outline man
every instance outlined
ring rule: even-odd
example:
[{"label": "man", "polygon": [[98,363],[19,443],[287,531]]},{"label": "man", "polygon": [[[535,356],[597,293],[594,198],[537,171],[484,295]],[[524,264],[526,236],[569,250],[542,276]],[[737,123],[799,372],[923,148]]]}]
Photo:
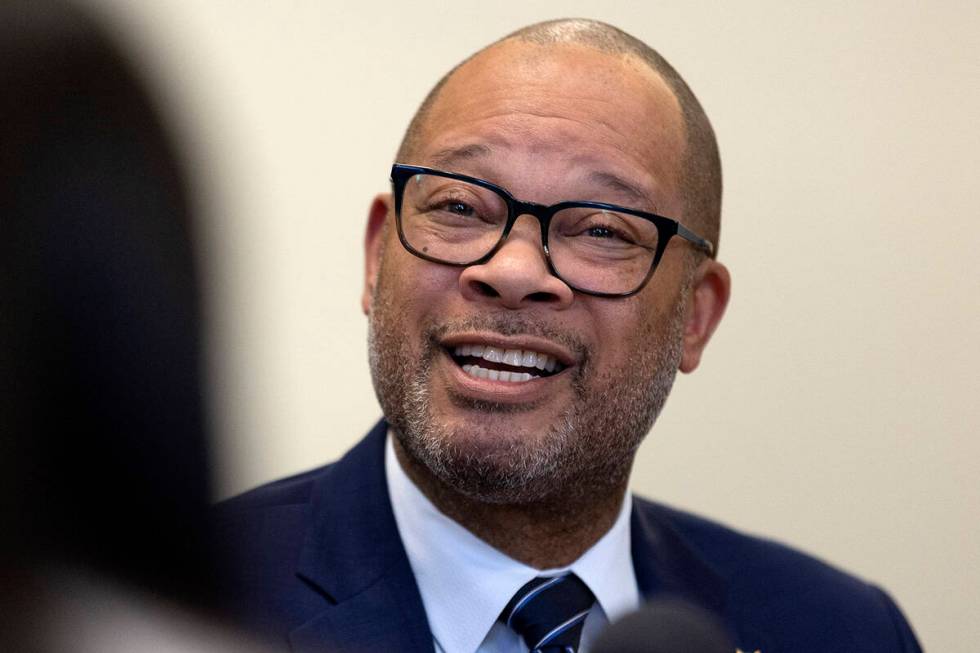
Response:
[{"label": "man", "polygon": [[248,622],[289,642],[295,650],[356,651],[571,651],[587,649],[603,626],[651,598],[677,595],[720,616],[743,651],[916,651],[918,644],[898,609],[883,592],[800,554],[628,495],[627,482],[636,449],[663,406],[677,370],[694,371],[729,299],[728,270],[714,258],[719,229],[721,178],[715,138],[700,105],[677,73],[650,48],[619,30],[594,21],[566,20],[534,25],[492,44],[455,68],[431,92],[409,127],[392,172],[393,192],[375,199],[368,218],[363,307],[370,320],[371,375],[386,419],[340,462],[254,491],[224,504],[219,511],[243,581],[235,596]]}]

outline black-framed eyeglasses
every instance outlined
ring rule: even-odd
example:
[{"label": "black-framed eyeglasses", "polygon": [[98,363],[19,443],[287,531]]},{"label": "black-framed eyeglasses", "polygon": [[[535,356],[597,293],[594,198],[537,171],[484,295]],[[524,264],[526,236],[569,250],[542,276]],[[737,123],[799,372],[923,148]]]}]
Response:
[{"label": "black-framed eyeglasses", "polygon": [[506,189],[482,179],[418,166],[394,164],[391,173],[399,239],[408,252],[428,261],[461,267],[485,263],[501,248],[518,217],[526,214],[537,217],[541,230],[541,240],[550,272],[576,291],[603,297],[626,297],[639,292],[651,278],[671,238],[676,235],[686,239],[709,256],[713,255],[713,244],[689,230],[677,221],[651,213],[600,202],[569,201],[547,206],[515,199]]}]

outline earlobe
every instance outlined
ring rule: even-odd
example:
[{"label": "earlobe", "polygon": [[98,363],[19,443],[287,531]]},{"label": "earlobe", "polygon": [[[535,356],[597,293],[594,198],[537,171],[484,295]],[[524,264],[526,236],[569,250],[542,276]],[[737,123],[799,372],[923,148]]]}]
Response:
[{"label": "earlobe", "polygon": [[731,288],[730,274],[725,266],[715,260],[706,260],[696,271],[683,332],[683,351],[679,368],[681,372],[690,373],[698,367],[702,353],[723,316],[729,300]]},{"label": "earlobe", "polygon": [[380,194],[374,198],[370,206],[364,242],[365,250],[365,279],[362,297],[362,309],[365,315],[369,314],[383,251],[383,240],[385,235],[387,218],[393,209],[391,194]]}]

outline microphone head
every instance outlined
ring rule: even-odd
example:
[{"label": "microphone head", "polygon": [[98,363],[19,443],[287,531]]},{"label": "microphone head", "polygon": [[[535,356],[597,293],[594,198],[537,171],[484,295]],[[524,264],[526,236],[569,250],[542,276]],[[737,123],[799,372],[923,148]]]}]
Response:
[{"label": "microphone head", "polygon": [[677,599],[663,599],[648,603],[636,612],[631,613],[612,624],[604,631],[592,648],[593,653],[733,653],[736,649],[725,628],[715,615],[693,604]]}]

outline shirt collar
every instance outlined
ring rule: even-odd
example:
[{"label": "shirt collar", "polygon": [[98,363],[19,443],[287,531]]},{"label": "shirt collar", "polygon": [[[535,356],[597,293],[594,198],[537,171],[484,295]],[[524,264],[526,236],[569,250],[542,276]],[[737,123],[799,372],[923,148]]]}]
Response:
[{"label": "shirt collar", "polygon": [[407,476],[396,459],[390,430],[386,442],[385,470],[390,498],[397,526],[418,586],[434,638],[447,651],[476,651],[501,612],[518,588],[538,575],[551,575],[570,570],[577,574],[592,590],[608,620],[614,620],[639,606],[640,598],[633,568],[630,544],[630,515],[632,504],[630,494],[626,494],[619,514],[610,530],[575,562],[561,569],[537,570],[512,559],[483,541],[438,510]]}]

